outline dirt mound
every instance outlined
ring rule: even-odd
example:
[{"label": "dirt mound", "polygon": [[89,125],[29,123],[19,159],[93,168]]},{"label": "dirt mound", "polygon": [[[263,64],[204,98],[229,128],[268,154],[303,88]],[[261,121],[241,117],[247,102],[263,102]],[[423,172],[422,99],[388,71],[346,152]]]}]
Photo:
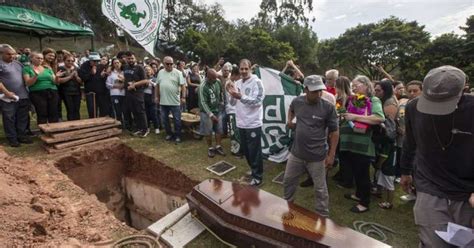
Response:
[{"label": "dirt mound", "polygon": [[54,161],[36,161],[11,157],[0,146],[0,244],[8,246],[57,246],[61,244],[92,244],[96,242],[125,236],[136,231],[117,220],[109,210],[97,200],[96,196],[88,194],[76,185],[65,175],[54,166]]}]

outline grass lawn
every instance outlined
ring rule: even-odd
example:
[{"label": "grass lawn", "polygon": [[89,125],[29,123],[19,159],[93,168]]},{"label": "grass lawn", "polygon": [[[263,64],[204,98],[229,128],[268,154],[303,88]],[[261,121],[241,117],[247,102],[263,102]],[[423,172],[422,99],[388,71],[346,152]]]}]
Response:
[{"label": "grass lawn", "polygon": [[[208,166],[221,160],[226,161],[238,167],[221,178],[225,180],[238,180],[248,169],[245,159],[240,159],[231,155],[225,157],[217,156],[211,159],[207,157],[207,148],[204,140],[195,140],[189,135],[184,135],[182,143],[178,145],[165,141],[163,133],[159,135],[152,133],[146,138],[136,138],[124,133],[120,136],[123,142],[138,152],[142,152],[163,162],[167,165],[183,172],[191,178],[199,181],[216,176],[205,169]],[[395,247],[417,247],[418,242],[417,231],[412,214],[413,203],[403,203],[398,197],[404,194],[397,184],[394,209],[388,210],[379,209],[376,203],[380,200],[373,197],[370,211],[362,214],[355,214],[349,211],[354,202],[344,198],[343,194],[349,192],[348,190],[337,188],[333,180],[328,180],[330,200],[330,215],[332,220],[342,225],[352,227],[352,223],[357,220],[379,223],[394,230],[398,233],[393,235],[387,233],[388,239],[386,243]],[[3,123],[0,132],[0,144],[5,146],[5,150],[11,155],[21,157],[30,157],[38,159],[54,159],[49,155],[45,156],[45,152],[40,146],[40,139],[35,137],[35,143],[31,145],[23,145],[19,148],[10,148],[3,134]],[[264,183],[261,188],[278,196],[282,196],[283,192],[282,186],[270,181],[285,169],[285,164],[280,164],[264,161]],[[314,194],[311,188],[298,188],[296,203],[308,209],[314,209]],[[224,247],[220,242],[207,232],[204,232],[187,247]],[[223,146],[227,153],[230,145],[229,139],[224,139]],[[81,114],[82,118],[86,118],[85,105],[83,103]],[[332,170],[329,175],[332,176],[336,171]],[[37,123],[32,123],[34,129]]]}]

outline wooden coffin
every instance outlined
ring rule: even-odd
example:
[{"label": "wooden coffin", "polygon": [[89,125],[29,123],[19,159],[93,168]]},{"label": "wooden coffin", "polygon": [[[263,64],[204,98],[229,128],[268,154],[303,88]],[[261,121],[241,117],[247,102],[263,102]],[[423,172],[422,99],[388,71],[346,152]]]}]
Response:
[{"label": "wooden coffin", "polygon": [[247,186],[218,179],[208,179],[195,186],[191,192],[186,197],[193,214],[198,218],[219,236],[225,240],[240,247],[323,247],[384,248],[389,246],[377,240],[346,227],[339,226],[331,220],[299,206],[288,202],[281,198],[265,191],[251,186]]}]

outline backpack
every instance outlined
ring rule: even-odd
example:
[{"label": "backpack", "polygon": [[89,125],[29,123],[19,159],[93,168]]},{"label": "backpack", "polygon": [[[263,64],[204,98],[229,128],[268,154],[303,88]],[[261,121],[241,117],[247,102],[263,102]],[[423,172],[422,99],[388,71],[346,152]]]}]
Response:
[{"label": "backpack", "polygon": [[385,121],[379,125],[373,126],[373,130],[374,130],[373,134],[373,138],[374,140],[387,139],[391,141],[395,142],[398,134],[397,131],[397,123],[393,120],[389,118],[385,118]]}]

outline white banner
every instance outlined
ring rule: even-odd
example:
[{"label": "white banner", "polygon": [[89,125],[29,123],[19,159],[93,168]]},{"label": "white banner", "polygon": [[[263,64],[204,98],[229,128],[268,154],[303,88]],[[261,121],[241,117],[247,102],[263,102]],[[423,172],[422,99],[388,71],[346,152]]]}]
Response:
[{"label": "white banner", "polygon": [[102,0],[102,13],[113,22],[121,29],[125,31],[139,43],[146,51],[155,56],[154,49],[158,36],[158,32],[160,28],[163,10],[163,4],[164,0],[154,0]]}]

